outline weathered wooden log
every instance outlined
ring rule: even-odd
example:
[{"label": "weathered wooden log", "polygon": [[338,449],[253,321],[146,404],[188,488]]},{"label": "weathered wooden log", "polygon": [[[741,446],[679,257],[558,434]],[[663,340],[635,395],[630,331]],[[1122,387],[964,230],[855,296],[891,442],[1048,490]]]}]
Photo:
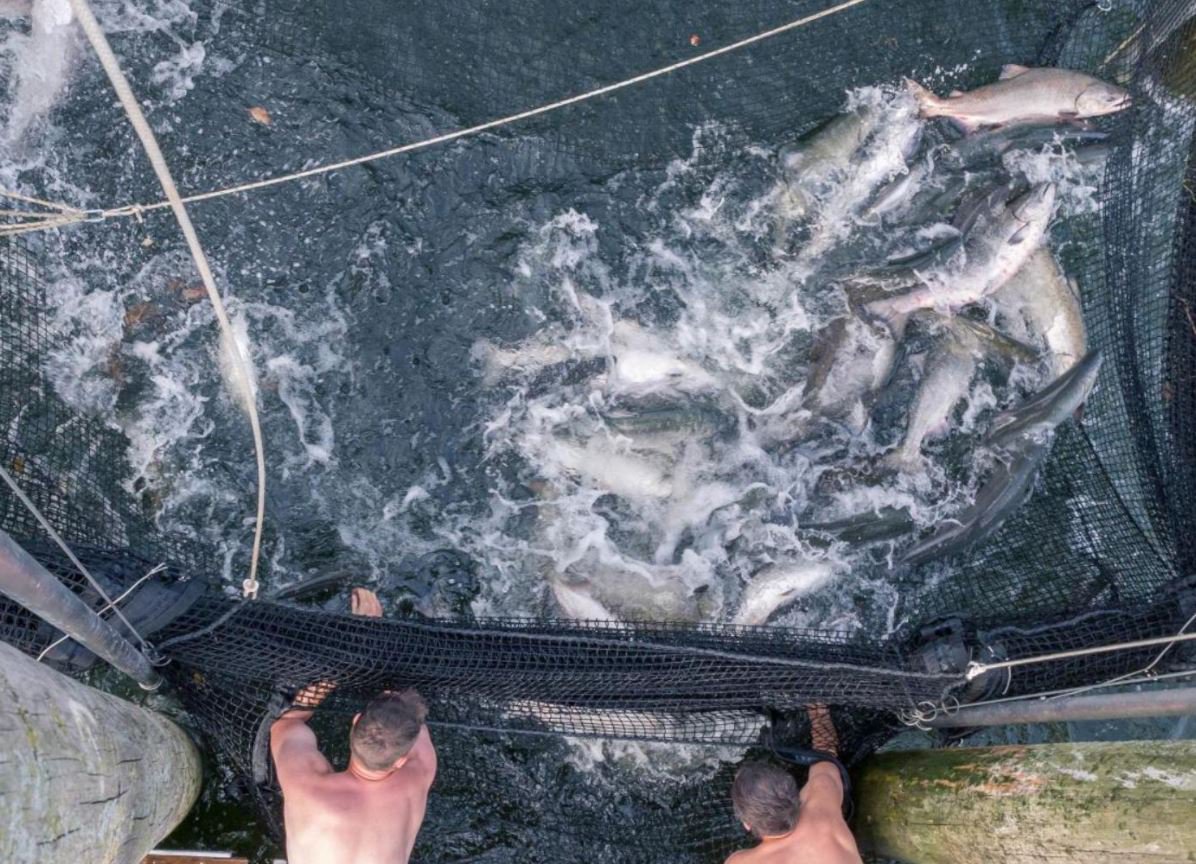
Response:
[{"label": "weathered wooden log", "polygon": [[903,751],[881,754],[865,761],[855,779],[857,810],[855,830],[862,846],[881,856],[915,864],[1040,864],[1123,864],[1149,861],[1153,864],[1196,861],[1196,742],[1116,742]]},{"label": "weathered wooden log", "polygon": [[201,762],[196,748],[182,730],[160,715],[69,679],[0,642],[0,861],[20,864],[136,864],[184,818],[198,796],[201,780]]}]

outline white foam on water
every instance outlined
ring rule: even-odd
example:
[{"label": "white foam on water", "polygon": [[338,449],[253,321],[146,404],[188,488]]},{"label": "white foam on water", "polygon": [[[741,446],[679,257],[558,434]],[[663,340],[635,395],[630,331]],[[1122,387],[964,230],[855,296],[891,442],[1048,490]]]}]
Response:
[{"label": "white foam on water", "polygon": [[[818,600],[804,611],[780,612],[773,621],[849,632],[867,626],[891,632],[901,624],[899,597],[881,578],[868,582],[855,565],[877,553],[839,544],[812,546],[795,515],[811,510],[817,522],[892,509],[908,511],[916,525],[932,526],[970,501],[978,478],[952,481],[931,453],[924,471],[815,495],[818,470],[810,470],[827,433],[816,431],[801,402],[808,369],[794,345],[812,339],[843,307],[837,287],[818,277],[819,254],[870,230],[853,216],[876,186],[902,171],[918,121],[909,98],[898,89],[863,88],[848,100],[886,113],[880,131],[863,151],[861,171],[827,190],[806,247],[790,256],[762,258],[778,203],[772,190],[744,183],[752,161],[772,159],[760,149],[731,158],[732,166],[712,169],[705,161],[720,153],[717,126],[698,130],[690,157],[670,163],[656,192],[642,201],[644,211],[657,214],[657,230],[623,253],[625,261],[601,260],[598,239],[604,229],[593,217],[569,209],[544,222],[520,251],[514,292],[527,291],[529,319],[545,324],[523,343],[477,346],[485,380],[506,397],[496,402],[483,434],[490,457],[518,455],[539,497],[521,505],[503,488],[484,531],[459,532],[473,555],[502,573],[474,604],[477,613],[527,614],[526,598],[553,595],[533,588],[606,572],[605,565],[647,574],[639,588],[618,599],[625,615],[640,617],[659,602],[655,587],[671,581],[682,594],[701,586],[711,601],[684,607],[705,620],[729,620],[754,576],[821,561],[831,569],[830,579],[807,579]],[[978,435],[993,412],[1030,387],[1028,368],[1014,375],[1011,388],[979,373],[953,413],[952,435]],[[1037,181],[1052,180],[1064,188],[1061,207],[1071,214],[1088,212],[1091,179],[1077,161],[1044,148],[1009,167]],[[606,366],[578,383],[542,383],[555,365],[582,359],[604,359]],[[620,429],[611,417],[669,411],[678,428]],[[872,437],[866,412],[857,419],[863,432],[846,441],[853,459],[879,455],[885,448]],[[679,299],[672,319],[653,320],[638,312],[663,293]],[[848,597],[853,589],[872,594],[873,621],[865,621]],[[590,591],[592,601],[603,598],[601,587],[569,582],[569,592]],[[530,538],[526,533],[528,507],[538,514]],[[519,581],[532,591],[510,592]],[[774,431],[790,430],[792,443]]]},{"label": "white foam on water", "polygon": [[1053,145],[1046,145],[1038,149],[1013,149],[1002,157],[1003,163],[1012,176],[1024,178],[1029,184],[1054,183],[1056,188],[1056,210],[1074,216],[1096,213],[1100,208],[1100,188],[1104,174],[1103,164],[1087,165],[1080,161],[1073,152]]},{"label": "white foam on water", "polygon": [[[201,31],[199,15],[186,0],[106,0],[95,5],[95,14],[107,34],[154,34],[159,37],[153,40],[155,62],[150,72],[151,92],[139,94],[144,100],[177,103],[196,87],[196,80],[200,75],[222,76],[236,66],[239,61],[218,54],[220,19],[228,5],[218,3],[211,17],[206,20],[206,29]],[[173,45],[177,53],[171,56],[162,57],[168,45]]]},{"label": "white foam on water", "polygon": [[66,89],[78,52],[78,35],[69,3],[65,0],[34,0],[29,6],[29,32],[25,34],[9,31],[2,51],[16,80],[16,87],[8,107],[8,115],[2,137],[8,150],[22,143],[29,128],[48,114]]},{"label": "white foam on water", "polygon": [[818,258],[858,230],[860,212],[875,191],[883,184],[908,170],[906,159],[919,137],[921,126],[916,102],[904,87],[864,87],[849,92],[845,112],[865,110],[879,114],[876,130],[861,148],[861,152],[852,161],[851,170],[815,204],[815,216],[809,228],[809,237],[797,254],[798,261],[814,266]]},{"label": "white foam on water", "polygon": [[86,277],[72,273],[64,273],[48,282],[47,293],[51,300],[49,326],[55,337],[44,367],[59,396],[70,406],[87,414],[103,415],[113,409],[118,391],[116,357],[123,334],[124,307],[118,292],[92,287]]},{"label": "white foam on water", "polygon": [[[821,255],[875,229],[855,218],[869,193],[905,169],[906,146],[918,124],[911,100],[897,87],[872,87],[849,93],[848,106],[866,105],[884,116],[853,174],[826,190],[804,249],[780,258],[771,254],[776,212],[774,153],[756,146],[737,153],[727,146],[727,131],[712,123],[695,130],[690,156],[672,162],[638,204],[653,226],[637,241],[604,235],[614,229],[574,206],[535,224],[516,255],[509,292],[523,302],[531,335],[521,342],[476,344],[479,380],[491,386],[488,416],[477,432],[491,461],[520,463],[519,485],[498,480],[484,509],[441,510],[435,490],[457,480],[438,468],[400,489],[344,466],[339,458],[334,388],[356,375],[340,346],[353,340],[352,322],[338,305],[334,285],[289,309],[240,297],[229,305],[241,346],[261,377],[234,388],[265,406],[269,448],[284,480],[308,479],[312,506],[334,521],[340,540],[380,576],[393,562],[396,548],[413,557],[447,547],[467,551],[482,567],[478,614],[532,614],[555,611],[550,586],[599,573],[626,589],[617,614],[646,617],[673,587],[677,608],[693,620],[731,620],[755,574],[816,562],[831,569],[829,578],[808,580],[818,604],[778,614],[774,621],[840,630],[897,626],[896,597],[885,585],[854,574],[865,550],[810,541],[800,526],[808,512],[827,519],[893,507],[908,509],[920,525],[933,523],[971,487],[951,488],[931,459],[926,473],[822,496],[815,491],[817,453],[846,447],[850,459],[877,456],[881,450],[861,414],[858,436],[818,428],[801,402],[809,373],[809,344],[844,307],[842,291],[821,273]],[[216,468],[227,455],[213,440],[249,440],[216,383],[213,359],[224,357],[207,302],[161,302],[161,324],[140,332],[124,315],[137,303],[158,303],[171,279],[191,271],[181,253],[154,256],[130,286],[82,288],[87,278],[69,272],[55,282],[56,330],[62,337],[52,361],[55,386],[69,403],[95,413],[112,412],[127,370],[140,394],[115,420],[132,440],[133,489],[155,496],[163,526],[193,532],[197,508],[212,516],[204,530],[225,549],[227,567],[243,556],[248,534],[227,521],[252,490]],[[155,65],[152,77],[160,99],[182,99],[204,72],[219,74],[189,6],[180,0],[142,1],[102,9],[111,31],[164,33],[179,52]],[[390,295],[388,221],[367,228],[348,262],[344,278],[379,295]],[[962,411],[963,432],[979,424],[997,397],[989,383],[979,380]],[[1013,167],[1060,182],[1075,167],[1038,153]],[[880,621],[862,618],[850,594],[858,588],[874,595]],[[594,364],[592,373],[557,381],[553,368],[576,361]],[[661,411],[658,428],[621,429],[616,418],[649,416]],[[653,314],[660,298],[671,299],[669,314]]]}]

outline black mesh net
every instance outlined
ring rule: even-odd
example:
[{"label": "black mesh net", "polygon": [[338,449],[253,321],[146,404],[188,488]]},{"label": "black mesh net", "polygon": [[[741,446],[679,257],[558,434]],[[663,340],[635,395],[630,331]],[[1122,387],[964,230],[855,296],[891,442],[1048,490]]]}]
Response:
[{"label": "black mesh net", "polygon": [[[84,562],[118,594],[163,562],[134,621],[170,662],[166,671],[187,715],[279,827],[264,730],[300,689],[334,683],[316,718],[324,740],[343,740],[347,717],[378,690],[418,687],[430,703],[443,766],[417,853],[431,860],[535,860],[548,832],[556,839],[542,859],[714,861],[742,839],[725,800],[733,765],[634,784],[575,784],[565,737],[665,742],[674,747],[734,747],[730,760],[767,749],[768,736],[806,744],[805,705],[833,705],[848,759],[861,758],[900,729],[899,716],[920,706],[1089,685],[1148,666],[1159,648],[1103,653],[964,679],[969,660],[1002,661],[1173,634],[1194,611],[1196,459],[1196,18],[1189,2],[871,1],[783,36],[599,100],[590,101],[451,148],[323,177],[308,183],[295,230],[338,224],[353,201],[384,198],[412,224],[445,211],[447,199],[497,210],[528,185],[561,183],[584,196],[630,166],[662,166],[691,148],[695,129],[713,120],[725,125],[729,143],[784,144],[838,112],[846,88],[945,71],[961,89],[989,82],[1006,62],[1084,69],[1130,88],[1134,107],[1101,121],[1111,144],[1097,212],[1063,221],[1055,238],[1065,270],[1079,281],[1090,344],[1105,352],[1100,380],[1080,423],[1062,427],[1031,498],[994,536],[962,558],[889,574],[908,624],[887,637],[770,627],[483,618],[366,620],[297,605],[233,600],[204,583],[218,570],[201,543],[165,536],[154,524],[153,503],[129,486],[122,435],[109,424],[66,408],[47,379],[46,292],[32,254],[15,242],[0,248],[0,461]],[[823,8],[821,3],[651,3],[654,27],[631,32],[617,59],[604,53],[605,33],[624,17],[645,15],[644,3],[521,2],[497,12],[490,3],[312,4],[267,0],[251,13],[231,10],[230,37],[259,52],[261,61],[214,82],[200,107],[216,117],[258,78],[292,82],[274,105],[320,102],[344,121],[281,145],[224,150],[216,135],[174,155],[184,184],[212,187],[295,169],[314,151],[336,158],[501,116],[689,56],[688,33],[716,46]],[[0,488],[0,526],[97,608],[102,604],[8,488]],[[292,202],[282,187],[205,205],[200,230],[228,240],[227,224],[257,224]],[[0,638],[38,654],[60,635],[6,600],[0,604]],[[74,112],[100,152],[127,152],[131,141],[124,125],[92,116],[103,100]],[[96,172],[97,193],[156,198],[149,174],[115,162],[113,172]],[[442,250],[416,281],[457,271],[459,250]],[[548,17],[560,37],[516,47],[509,34],[535,30]],[[487,156],[443,180],[446,161],[470,148]],[[326,75],[311,55],[336,55],[352,74]],[[88,657],[68,643],[52,658],[78,669]],[[436,129],[394,118],[394,106],[436,120]],[[1177,649],[1160,669],[1190,661]]]}]

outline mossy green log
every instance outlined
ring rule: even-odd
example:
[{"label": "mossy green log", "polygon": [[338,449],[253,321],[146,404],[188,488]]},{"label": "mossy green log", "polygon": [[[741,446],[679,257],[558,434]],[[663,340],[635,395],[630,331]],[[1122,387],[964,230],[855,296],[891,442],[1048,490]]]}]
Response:
[{"label": "mossy green log", "polygon": [[915,864],[1040,864],[1045,860],[1060,864],[1163,864],[1196,862],[1196,742],[1150,742],[1076,743],[890,752],[866,760],[855,777],[857,811],[855,827],[861,846],[881,856]]},{"label": "mossy green log", "polygon": [[164,717],[61,675],[0,642],[0,861],[17,864],[136,864],[184,818],[198,795],[201,779],[200,755],[186,734]]}]

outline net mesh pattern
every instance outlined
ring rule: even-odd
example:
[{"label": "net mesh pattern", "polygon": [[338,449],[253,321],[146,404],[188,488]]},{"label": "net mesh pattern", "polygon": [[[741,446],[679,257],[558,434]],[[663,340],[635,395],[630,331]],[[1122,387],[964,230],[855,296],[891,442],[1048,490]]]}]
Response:
[{"label": "net mesh pattern", "polygon": [[[364,620],[276,602],[238,603],[213,590],[152,635],[188,715],[278,825],[265,746],[267,723],[304,686],[333,683],[315,721],[334,739],[363,700],[382,689],[416,686],[428,697],[444,760],[430,814],[439,830],[421,835],[419,851],[427,860],[467,860],[495,843],[481,801],[502,811],[503,845],[531,861],[544,831],[593,860],[712,860],[742,838],[726,804],[730,765],[714,775],[617,789],[563,790],[564,735],[744,747],[760,745],[764,729],[798,742],[807,736],[800,709],[817,701],[833,705],[849,757],[861,757],[894,733],[901,711],[988,691],[1015,694],[1093,684],[1150,665],[1159,649],[1109,653],[1019,668],[969,687],[959,665],[941,664],[922,625],[958,618],[965,658],[1009,660],[1173,633],[1195,609],[1189,579],[1196,570],[1196,150],[1196,18],[1189,2],[908,2],[864,4],[802,30],[623,93],[530,121],[516,142],[499,132],[465,146],[502,150],[499,181],[473,178],[479,186],[579,176],[596,183],[629,165],[664,164],[690,148],[695,127],[717,120],[744,142],[791,140],[838,111],[846,88],[959,67],[961,89],[989,81],[1009,61],[1089,70],[1130,87],[1135,105],[1104,124],[1113,137],[1097,214],[1068,220],[1060,229],[1065,269],[1079,281],[1090,343],[1106,353],[1100,380],[1081,425],[1063,427],[1030,501],[968,558],[894,575],[897,589],[920,597],[911,626],[883,639],[779,628],[652,624],[589,625],[555,620]],[[267,0],[240,24],[263,53],[294,73],[298,101],[305,86],[362,119],[348,140],[326,141],[318,129],[304,142],[340,158],[370,149],[369,118],[391,106],[412,107],[441,121],[437,129],[409,128],[411,138],[492,119],[688,56],[684,33],[718,45],[825,7],[825,3],[653,3],[659,26],[636,33],[644,67],[609,61],[601,49],[605,28],[643,3],[565,4],[540,0],[511,5],[500,32],[486,3],[441,5],[357,0],[348,15],[339,5]],[[118,589],[165,561],[170,580],[215,572],[203,549],[160,533],[127,486],[122,435],[100,419],[74,413],[56,396],[45,369],[53,337],[35,254],[13,242],[0,249],[0,460],[81,558]],[[353,195],[390,195],[434,159],[419,155],[317,180],[308,188],[311,220],[328,223]],[[200,141],[177,171],[209,187],[292,169],[303,154],[252,148],[213,160]],[[0,488],[0,526],[96,607],[100,604],[18,501]],[[15,605],[0,600],[0,638],[35,653],[58,635]],[[569,36],[521,54],[501,37],[514,26],[532,31],[551,15]],[[305,60],[314,47],[353,58],[354,74],[333,81]],[[214,202],[203,220],[230,219],[235,206],[264,215],[281,192],[266,191],[244,203]],[[95,123],[101,146],[119,151],[129,140],[121,124]],[[613,802],[624,817],[617,840],[594,814]],[[98,184],[123,182],[152,199],[152,181],[115,172]],[[506,742],[513,733],[527,741],[514,765]],[[608,135],[613,116],[633,134]],[[1191,662],[1173,650],[1166,663]]]}]

